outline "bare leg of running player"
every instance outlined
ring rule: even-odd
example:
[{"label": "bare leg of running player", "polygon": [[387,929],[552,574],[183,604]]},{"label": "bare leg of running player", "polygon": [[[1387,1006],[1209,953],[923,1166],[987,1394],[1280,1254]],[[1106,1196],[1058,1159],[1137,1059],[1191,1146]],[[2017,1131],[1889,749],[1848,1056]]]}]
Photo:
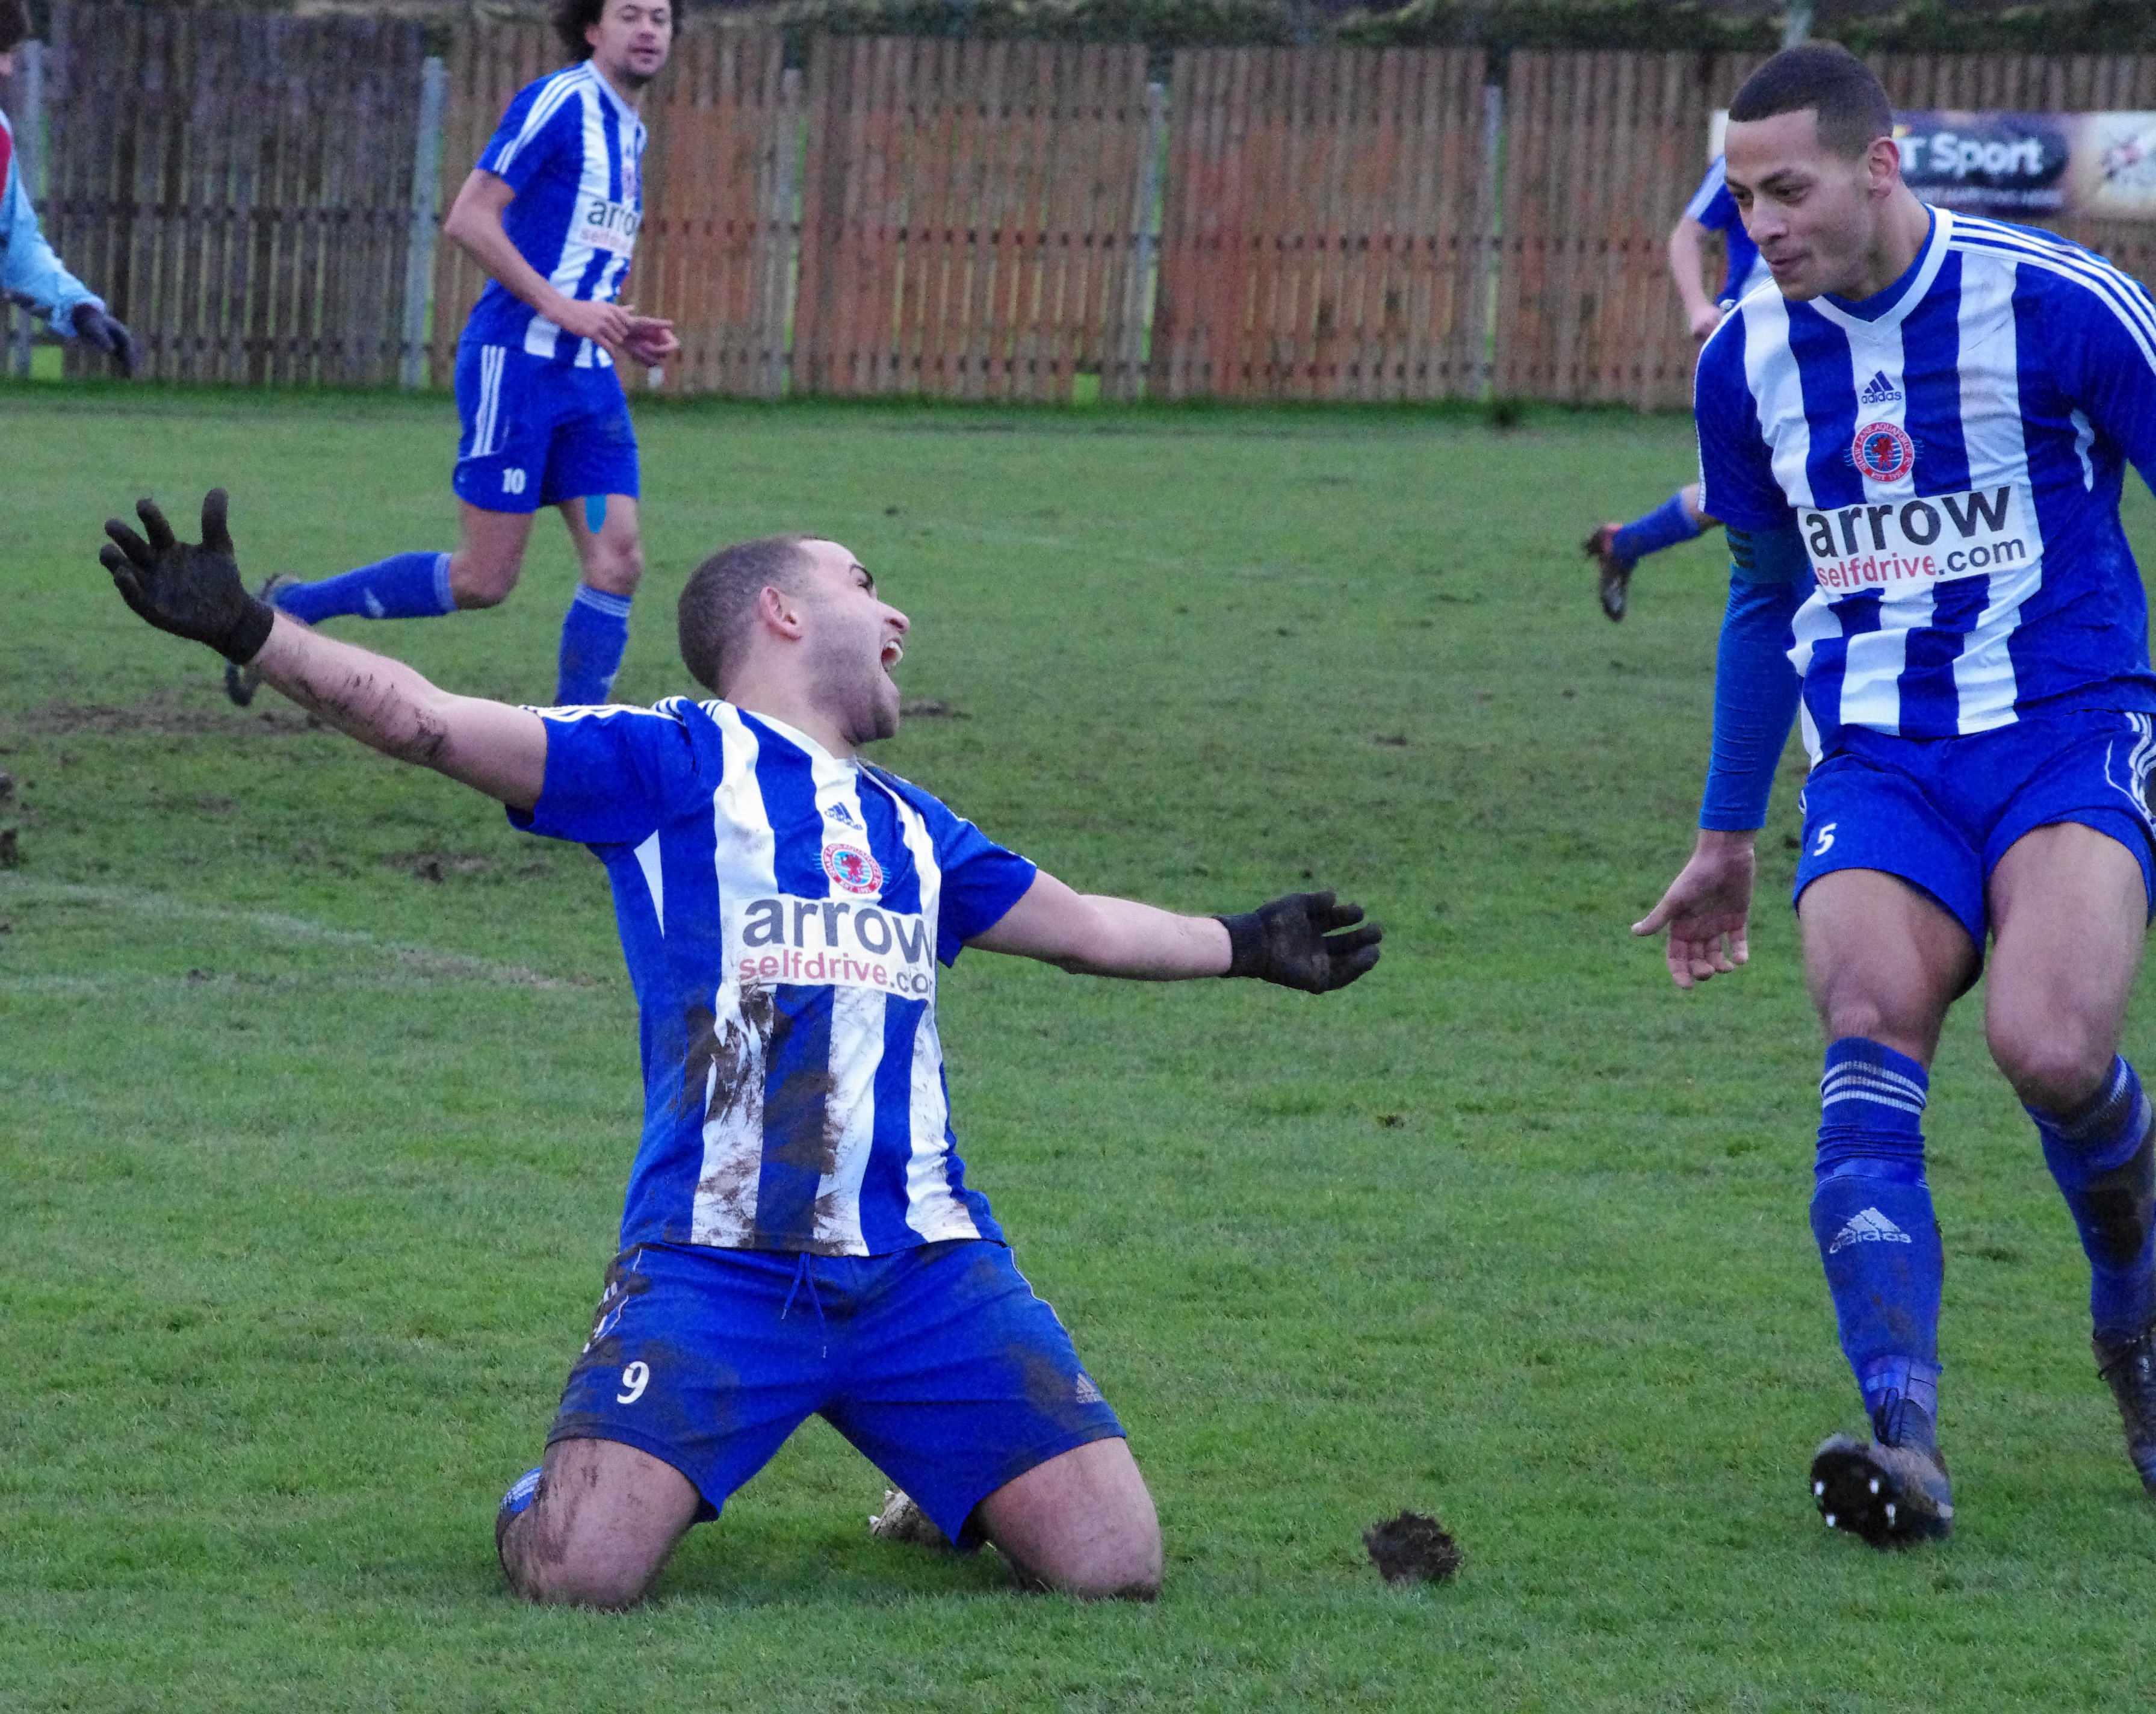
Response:
[{"label": "bare leg of running player", "polygon": [[[644,567],[639,534],[638,501],[628,496],[610,495],[590,502],[579,498],[560,507],[578,558],[583,582],[593,589],[617,596],[629,597],[637,591]],[[595,531],[589,522],[595,509],[599,517],[599,527]]]},{"label": "bare leg of running player", "polygon": [[462,543],[450,559],[449,585],[459,610],[470,610],[498,605],[516,585],[535,514],[487,511],[459,500],[459,506]]}]

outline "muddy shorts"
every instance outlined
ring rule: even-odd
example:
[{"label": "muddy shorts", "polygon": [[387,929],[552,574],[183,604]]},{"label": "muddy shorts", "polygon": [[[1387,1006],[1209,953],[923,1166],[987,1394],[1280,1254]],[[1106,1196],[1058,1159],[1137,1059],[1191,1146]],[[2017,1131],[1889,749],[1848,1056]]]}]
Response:
[{"label": "muddy shorts", "polygon": [[699,1520],[716,1517],[726,1499],[764,1465],[800,1423],[819,1413],[906,1492],[952,1542],[967,1542],[967,1522],[978,1501],[1027,1470],[1078,1446],[1125,1432],[1081,1363],[1066,1330],[1018,1270],[1005,1245],[959,1239],[866,1258],[646,1244],[626,1253],[610,1267],[591,1337],[572,1372],[548,1441],[592,1437],[633,1445],[677,1468],[703,1496]]},{"label": "muddy shorts", "polygon": [[1811,770],[1800,800],[1805,825],[1793,899],[1825,873],[1854,867],[1894,874],[1929,895],[1962,924],[1980,957],[1987,938],[1985,887],[1992,870],[2014,842],[2041,826],[2069,822],[2087,826],[2127,847],[2141,866],[2145,893],[2156,909],[2156,831],[2146,793],[2152,767],[2156,767],[2156,724],[2148,714],[2097,712],[2023,720],[1989,733],[1922,741],[1859,731],[1845,733],[1843,746]]}]

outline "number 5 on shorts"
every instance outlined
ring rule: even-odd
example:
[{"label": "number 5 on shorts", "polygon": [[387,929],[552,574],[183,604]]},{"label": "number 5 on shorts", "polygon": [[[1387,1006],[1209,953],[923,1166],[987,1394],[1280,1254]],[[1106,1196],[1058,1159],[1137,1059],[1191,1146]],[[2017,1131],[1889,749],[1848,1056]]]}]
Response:
[{"label": "number 5 on shorts", "polygon": [[1824,856],[1833,846],[1837,822],[1829,822],[1820,827],[1811,853],[1814,857]]},{"label": "number 5 on shorts", "polygon": [[633,1404],[640,1397],[647,1387],[649,1377],[649,1364],[639,1360],[625,1366],[621,1377],[624,1390],[617,1394],[616,1403]]}]

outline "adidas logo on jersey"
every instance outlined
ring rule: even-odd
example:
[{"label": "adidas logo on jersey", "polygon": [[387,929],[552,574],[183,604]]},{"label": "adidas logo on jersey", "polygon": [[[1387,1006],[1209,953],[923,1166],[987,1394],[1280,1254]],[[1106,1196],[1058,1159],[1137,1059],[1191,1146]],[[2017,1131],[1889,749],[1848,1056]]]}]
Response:
[{"label": "adidas logo on jersey", "polygon": [[826,819],[850,826],[859,828],[861,824],[843,803],[833,804],[824,811]]},{"label": "adidas logo on jersey", "polygon": [[1852,1217],[1842,1227],[1829,1245],[1828,1254],[1832,1255],[1853,1244],[1865,1243],[1912,1243],[1911,1237],[1876,1207],[1867,1207]]},{"label": "adidas logo on jersey", "polygon": [[1903,394],[1882,369],[1876,372],[1860,395],[1860,403],[1866,407],[1902,401]]}]

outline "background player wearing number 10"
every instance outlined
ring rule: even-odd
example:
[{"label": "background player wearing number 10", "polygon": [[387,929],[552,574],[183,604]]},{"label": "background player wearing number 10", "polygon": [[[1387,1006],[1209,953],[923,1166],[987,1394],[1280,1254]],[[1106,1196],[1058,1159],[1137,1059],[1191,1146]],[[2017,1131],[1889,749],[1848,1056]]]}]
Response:
[{"label": "background player wearing number 10", "polygon": [[[642,574],[637,448],[615,358],[657,364],[679,348],[668,322],[634,315],[614,301],[628,274],[641,215],[642,91],[667,61],[673,22],[666,0],[557,0],[552,22],[572,64],[527,86],[516,95],[456,199],[444,228],[490,275],[459,341],[454,383],[462,429],[454,479],[463,534],[458,550],[408,552],[317,583],[274,579],[264,594],[280,610],[311,625],[334,617],[419,618],[500,604],[516,584],[536,508],[558,505],[567,524],[583,573],[562,627],[555,703],[571,705],[606,703],[625,648],[631,600]],[[235,703],[252,700],[254,675],[233,666],[225,679]]]}]

